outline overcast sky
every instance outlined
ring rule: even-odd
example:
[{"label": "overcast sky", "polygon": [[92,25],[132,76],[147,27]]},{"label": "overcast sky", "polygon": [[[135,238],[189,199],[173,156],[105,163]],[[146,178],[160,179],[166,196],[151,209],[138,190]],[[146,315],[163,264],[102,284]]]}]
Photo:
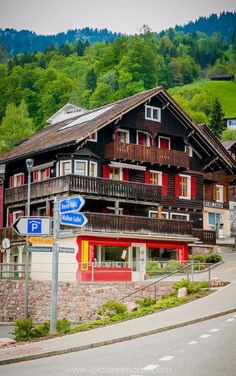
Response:
[{"label": "overcast sky", "polygon": [[41,34],[52,34],[70,29],[87,27],[96,28],[107,28],[110,30],[130,34],[137,33],[143,24],[147,24],[154,31],[160,31],[169,27],[173,27],[177,24],[183,24],[196,19],[200,16],[207,16],[213,13],[219,13],[223,11],[236,11],[236,0],[127,0],[16,0],[0,0],[0,28],[16,28],[17,30],[28,29]]}]

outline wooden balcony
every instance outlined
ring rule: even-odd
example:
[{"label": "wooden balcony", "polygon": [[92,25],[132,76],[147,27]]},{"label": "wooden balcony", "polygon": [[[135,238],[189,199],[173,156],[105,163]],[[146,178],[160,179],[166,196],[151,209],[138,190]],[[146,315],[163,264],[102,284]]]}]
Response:
[{"label": "wooden balcony", "polygon": [[133,144],[124,144],[115,142],[105,145],[105,159],[122,160],[134,161],[145,162],[156,163],[160,165],[167,165],[174,166],[185,169],[190,167],[190,161],[188,152],[172,150],[159,149],[155,147],[151,147]]},{"label": "wooden balcony", "polygon": [[197,229],[193,229],[193,236],[197,238],[204,244],[212,245],[216,245],[216,231],[210,230]]},{"label": "wooden balcony", "polygon": [[[67,175],[68,176],[59,177],[31,184],[31,202],[40,198],[53,196],[59,194],[68,193],[77,193],[83,195],[99,196],[121,198],[132,200],[136,200],[156,202],[161,202],[162,196],[162,187],[140,183],[125,181],[116,181],[109,179],[97,178],[85,176]],[[5,204],[9,205],[10,204],[27,201],[27,185],[5,189]]]},{"label": "wooden balcony", "polygon": [[160,235],[171,236],[183,236],[192,237],[192,221],[186,221],[172,220],[132,216],[124,216],[109,214],[93,213],[89,212],[87,213],[83,213],[87,216],[88,222],[85,227],[78,231],[108,232],[112,232],[119,234],[153,235],[154,236]]}]

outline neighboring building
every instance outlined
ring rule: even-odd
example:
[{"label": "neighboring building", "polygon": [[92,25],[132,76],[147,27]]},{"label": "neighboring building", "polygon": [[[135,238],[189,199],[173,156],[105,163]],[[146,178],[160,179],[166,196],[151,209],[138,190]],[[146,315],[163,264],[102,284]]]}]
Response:
[{"label": "neighboring building", "polygon": [[236,118],[235,116],[233,117],[224,117],[224,121],[225,119],[227,129],[229,129],[236,130]]},{"label": "neighboring building", "polygon": [[228,74],[221,74],[223,75],[218,75],[212,76],[209,78],[213,81],[234,81],[234,75]]},{"label": "neighboring building", "polygon": [[[18,145],[11,151],[0,157],[0,171],[5,184],[1,186],[0,199],[0,238],[11,237],[11,252],[7,253],[8,260],[24,262],[24,249],[25,240],[18,237],[9,227],[19,215],[24,215],[27,201],[26,169],[25,164],[26,158],[34,158],[33,179],[31,186],[31,215],[52,216],[54,199],[79,194],[87,201],[83,210],[88,219],[86,226],[80,229],[74,228],[60,239],[60,245],[74,248],[75,252],[71,254],[60,254],[60,269],[65,272],[63,278],[68,280],[68,273],[77,280],[88,281],[92,278],[92,261],[94,268],[94,280],[133,280],[144,279],[148,261],[177,259],[182,262],[188,259],[188,246],[196,242],[215,244],[215,231],[210,230],[219,222],[217,217],[218,207],[213,211],[206,209],[217,203],[223,204],[223,210],[229,210],[224,188],[228,185],[228,177],[234,175],[236,171],[235,162],[223,147],[220,148],[210,130],[198,126],[174,101],[163,88],[159,87],[89,112],[80,116],[46,127]],[[31,278],[39,278],[37,265],[42,261],[42,253],[31,252]],[[215,196],[210,194],[206,187],[217,185]],[[223,171],[224,179],[218,181],[213,174]],[[51,254],[43,254],[43,262],[51,262]],[[205,215],[205,212],[216,213],[215,218]]]},{"label": "neighboring building", "polygon": [[[232,179],[232,181],[229,187],[229,192],[228,190],[229,198],[229,203],[230,217],[231,235],[234,236],[236,235],[236,188],[234,179]],[[222,143],[225,148],[235,161],[236,161],[236,141],[227,141]],[[236,117],[235,120],[236,122]]]},{"label": "neighboring building", "polygon": [[73,104],[68,103],[65,105],[54,114],[48,119],[46,120],[47,124],[54,124],[62,121],[68,119],[72,118],[76,116],[81,115],[87,112],[87,110],[81,107],[77,106]]}]

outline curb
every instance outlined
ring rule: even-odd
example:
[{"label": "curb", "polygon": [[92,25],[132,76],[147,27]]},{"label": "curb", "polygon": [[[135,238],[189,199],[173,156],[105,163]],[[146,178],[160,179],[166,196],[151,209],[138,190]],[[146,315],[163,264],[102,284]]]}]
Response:
[{"label": "curb", "polygon": [[103,346],[117,343],[139,338],[142,337],[174,329],[179,328],[200,322],[212,319],[236,312],[236,307],[227,310],[215,313],[210,315],[187,321],[176,324],[170,325],[165,327],[154,329],[144,332],[139,333],[104,341],[96,342],[91,344],[78,346],[65,349],[50,351],[45,352],[36,354],[31,354],[9,359],[0,360],[0,365],[4,365],[26,361],[49,357],[63,354],[81,351]]}]

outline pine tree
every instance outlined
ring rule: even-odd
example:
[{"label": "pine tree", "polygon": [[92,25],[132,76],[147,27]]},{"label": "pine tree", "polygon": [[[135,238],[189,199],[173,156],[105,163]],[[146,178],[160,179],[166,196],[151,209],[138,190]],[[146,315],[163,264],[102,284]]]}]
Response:
[{"label": "pine tree", "polygon": [[11,149],[15,143],[31,135],[34,131],[32,120],[29,116],[26,103],[22,100],[19,107],[12,103],[8,104],[6,110],[5,115],[0,126],[0,152],[4,152]]},{"label": "pine tree", "polygon": [[224,119],[223,121],[224,114],[221,104],[218,100],[217,98],[216,98],[213,104],[212,110],[211,113],[210,122],[209,126],[213,133],[219,138],[225,128]]}]

